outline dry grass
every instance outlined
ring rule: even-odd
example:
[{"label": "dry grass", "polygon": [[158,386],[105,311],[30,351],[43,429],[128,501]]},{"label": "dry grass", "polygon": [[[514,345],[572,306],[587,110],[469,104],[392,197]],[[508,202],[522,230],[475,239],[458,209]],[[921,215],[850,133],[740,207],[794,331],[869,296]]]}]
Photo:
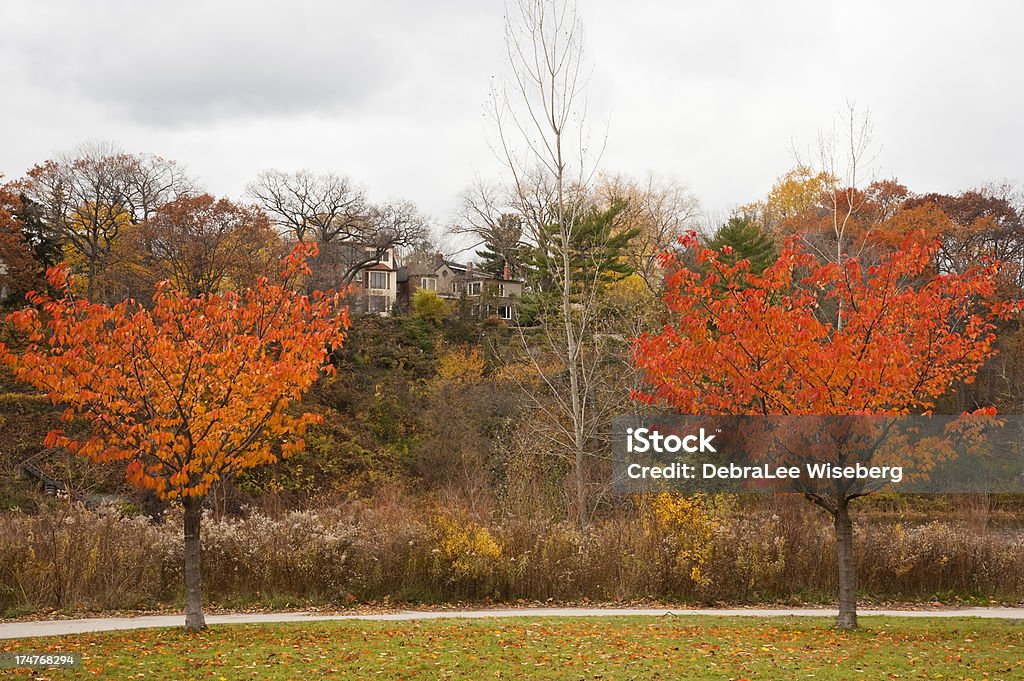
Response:
[{"label": "dry grass", "polygon": [[[824,515],[801,503],[782,501],[742,505],[729,498],[674,508],[679,518],[651,513],[649,505],[636,506],[594,523],[585,533],[566,523],[534,518],[489,519],[448,512],[393,495],[369,503],[352,502],[316,511],[291,511],[274,516],[253,512],[241,518],[205,519],[203,542],[204,590],[213,605],[334,603],[339,605],[386,600],[407,602],[553,600],[622,601],[648,599],[710,603],[743,603],[827,600],[835,589],[831,528]],[[113,509],[95,512],[71,505],[31,515],[11,511],[0,515],[0,612],[54,608],[70,611],[147,608],[180,600],[182,551],[180,518],[173,512],[158,526],[141,517],[123,518]],[[953,520],[908,524],[862,518],[856,534],[860,590],[867,598],[906,601],[942,598],[1021,600],[1024,596],[1024,532],[979,529],[976,523]]]}]

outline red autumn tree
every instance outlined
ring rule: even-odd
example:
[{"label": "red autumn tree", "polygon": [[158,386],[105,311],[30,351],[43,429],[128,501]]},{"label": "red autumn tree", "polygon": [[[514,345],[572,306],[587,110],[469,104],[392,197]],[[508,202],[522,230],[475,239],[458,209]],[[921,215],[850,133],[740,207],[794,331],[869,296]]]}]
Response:
[{"label": "red autumn tree", "polygon": [[289,288],[289,281],[308,273],[306,258],[315,254],[315,247],[300,246],[284,261],[283,284],[270,284],[265,277],[241,292],[189,297],[166,282],[159,285],[150,310],[128,301],[112,306],[74,299],[66,269],[51,269],[51,284],[65,295],[54,300],[43,294],[31,294],[32,307],[10,314],[7,320],[27,339],[27,348],[19,354],[0,346],[0,356],[17,376],[47,393],[54,404],[66,404],[65,418],[81,417],[91,425],[90,433],[79,440],[58,431],[50,433],[47,444],[63,446],[95,461],[127,461],[127,479],[132,484],[154,491],[160,499],[180,501],[184,510],[186,627],[203,628],[199,544],[201,510],[211,485],[242,470],[269,463],[304,449],[303,433],[319,416],[289,409],[324,371],[331,372],[327,354],[342,343],[349,320],[339,294],[299,295]]},{"label": "red autumn tree", "polygon": [[[693,267],[679,267],[668,277],[665,300],[676,317],[658,333],[643,335],[635,341],[633,361],[643,373],[646,388],[634,396],[645,403],[667,405],[685,415],[821,415],[930,413],[939,398],[957,381],[969,382],[982,363],[993,354],[994,320],[1010,315],[1019,305],[994,302],[998,266],[991,262],[958,274],[935,275],[934,258],[938,246],[916,234],[899,249],[870,267],[850,256],[839,263],[824,262],[803,249],[797,237],[788,241],[778,261],[756,276],[745,260],[730,266],[720,253],[701,247],[692,233],[681,244],[694,253]],[[812,501],[832,516],[835,529],[841,627],[856,627],[856,588],[849,502],[861,492],[825,497],[810,495]]]},{"label": "red autumn tree", "polygon": [[0,303],[8,304],[12,301],[20,301],[28,291],[44,283],[41,269],[33,257],[31,246],[23,234],[22,227],[15,214],[20,204],[19,198],[9,185],[0,185]]},{"label": "red autumn tree", "polygon": [[280,241],[267,216],[258,207],[242,205],[206,194],[182,196],[160,207],[148,221],[142,224],[137,235],[140,248],[148,257],[144,258],[145,268],[154,280],[170,279],[176,286],[193,295],[245,288],[261,275],[270,272],[281,254]]}]

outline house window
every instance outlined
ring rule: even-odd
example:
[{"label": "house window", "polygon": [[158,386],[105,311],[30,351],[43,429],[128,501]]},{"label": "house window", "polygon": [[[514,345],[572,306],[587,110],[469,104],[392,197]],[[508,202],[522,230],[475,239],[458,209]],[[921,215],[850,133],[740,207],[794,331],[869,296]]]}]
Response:
[{"label": "house window", "polygon": [[380,262],[386,263],[390,262],[390,254],[387,250],[381,254]]},{"label": "house window", "polygon": [[501,319],[506,320],[510,320],[513,318],[512,311],[513,313],[512,307],[508,306],[499,306],[498,309],[498,315]]},{"label": "house window", "polygon": [[420,284],[420,288],[432,291],[436,291],[437,287],[437,279],[430,277],[422,277]]},{"label": "house window", "polygon": [[388,298],[384,296],[369,296],[368,301],[368,311],[372,313],[383,313],[388,311]]},{"label": "house window", "polygon": [[498,297],[505,297],[505,285],[502,283],[498,283],[497,286],[497,293]]},{"label": "house window", "polygon": [[467,291],[469,295],[480,295],[482,286],[481,282],[469,282],[467,287]]},{"label": "house window", "polygon": [[383,272],[371,271],[369,274],[369,288],[374,289],[388,289],[388,272]]},{"label": "house window", "polygon": [[458,293],[458,286],[456,281],[451,282],[451,292],[454,294]]}]

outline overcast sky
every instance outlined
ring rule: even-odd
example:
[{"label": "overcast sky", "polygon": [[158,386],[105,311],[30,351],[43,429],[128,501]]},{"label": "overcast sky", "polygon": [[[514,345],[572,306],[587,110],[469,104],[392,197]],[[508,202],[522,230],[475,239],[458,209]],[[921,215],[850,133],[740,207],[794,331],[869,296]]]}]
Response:
[{"label": "overcast sky", "polygon": [[[4,133],[0,173],[15,178],[33,164],[89,140],[112,140],[132,152],[151,152],[182,162],[213,193],[236,197],[261,169],[309,169],[347,174],[366,187],[372,199],[410,198],[442,225],[452,216],[460,192],[479,174],[498,176],[484,112],[492,77],[502,74],[503,3],[484,0],[276,1],[23,0],[5,3],[0,21],[0,119]],[[593,72],[589,87],[589,119],[607,140],[602,169],[641,176],[650,172],[685,182],[715,214],[764,195],[776,177],[793,165],[793,147],[807,149],[851,99],[872,111],[880,177],[898,177],[914,191],[953,192],[992,181],[1024,179],[1024,1],[793,0],[788,2],[579,0]]]}]

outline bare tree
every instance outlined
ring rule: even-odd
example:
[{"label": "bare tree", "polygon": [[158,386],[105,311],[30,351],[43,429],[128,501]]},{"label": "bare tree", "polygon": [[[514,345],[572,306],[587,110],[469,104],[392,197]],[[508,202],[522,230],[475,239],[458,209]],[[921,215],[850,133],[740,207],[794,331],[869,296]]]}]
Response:
[{"label": "bare tree", "polygon": [[24,184],[25,195],[40,206],[48,229],[71,252],[72,260],[77,260],[87,281],[87,296],[91,299],[105,294],[98,283],[100,276],[116,259],[116,248],[125,231],[146,221],[163,205],[196,189],[182,168],[172,161],[148,154],[128,154],[110,143],[92,143],[32,168]]},{"label": "bare tree", "polygon": [[834,242],[823,248],[821,244],[808,243],[810,247],[818,251],[821,256],[839,262],[849,254],[851,228],[864,209],[869,197],[865,189],[872,179],[872,167],[877,157],[877,153],[872,144],[873,136],[873,126],[869,110],[859,114],[854,102],[848,102],[840,117],[840,124],[834,123],[830,131],[819,131],[814,161],[805,163],[794,150],[798,168],[806,168],[807,176],[825,179],[824,201]]},{"label": "bare tree", "polygon": [[687,229],[696,227],[695,221],[700,217],[700,200],[679,181],[662,179],[651,173],[641,180],[620,176],[602,176],[595,191],[605,204],[622,203],[625,207],[617,218],[623,228],[634,228],[638,230],[637,236],[632,239],[625,255],[632,269],[643,281],[652,294],[659,296],[663,293],[664,270],[659,264],[658,255],[671,247]]},{"label": "bare tree", "polygon": [[272,170],[261,173],[257,180],[248,186],[248,193],[256,199],[277,226],[298,241],[312,240],[320,244],[321,250],[314,267],[315,277],[314,286],[347,284],[353,280],[360,270],[379,261],[389,250],[412,247],[427,238],[430,230],[427,220],[410,201],[394,201],[379,205],[369,203],[363,191],[346,178],[331,173],[316,174],[306,171],[287,173]]},{"label": "bare tree", "polygon": [[276,224],[300,242],[312,239],[323,244],[351,239],[358,230],[367,210],[367,202],[364,192],[349,179],[332,173],[315,174],[305,170],[289,173],[269,169],[260,174],[256,180],[248,185],[247,191],[262,207]]},{"label": "bare tree", "polygon": [[501,216],[514,208],[508,202],[506,189],[499,185],[487,182],[478,177],[473,184],[461,194],[458,212],[458,223],[452,226],[453,233],[473,235],[478,238],[480,243],[487,240],[492,234]]},{"label": "bare tree", "polygon": [[522,218],[524,230],[535,247],[544,250],[552,288],[558,292],[551,317],[543,317],[542,330],[560,365],[554,372],[533,352],[529,353],[554,407],[538,400],[537,404],[552,425],[552,444],[570,454],[572,477],[571,508],[578,524],[587,525],[592,509],[587,467],[595,448],[595,438],[600,435],[600,417],[594,407],[594,382],[601,353],[589,343],[597,311],[596,296],[601,273],[580,267],[579,253],[573,253],[574,238],[587,208],[585,199],[596,165],[588,159],[587,138],[583,125],[586,115],[585,86],[587,78],[582,23],[572,0],[518,0],[509,6],[505,34],[508,75],[492,90],[491,111],[497,133],[496,151],[511,175],[510,202]]},{"label": "bare tree", "polygon": [[523,267],[523,241],[524,237],[523,220],[513,202],[509,202],[506,190],[502,187],[478,180],[462,194],[457,223],[452,226],[450,231],[454,234],[472,236],[474,241],[469,248],[485,246],[493,257],[500,259],[500,266],[507,266],[512,277],[521,276]]}]

